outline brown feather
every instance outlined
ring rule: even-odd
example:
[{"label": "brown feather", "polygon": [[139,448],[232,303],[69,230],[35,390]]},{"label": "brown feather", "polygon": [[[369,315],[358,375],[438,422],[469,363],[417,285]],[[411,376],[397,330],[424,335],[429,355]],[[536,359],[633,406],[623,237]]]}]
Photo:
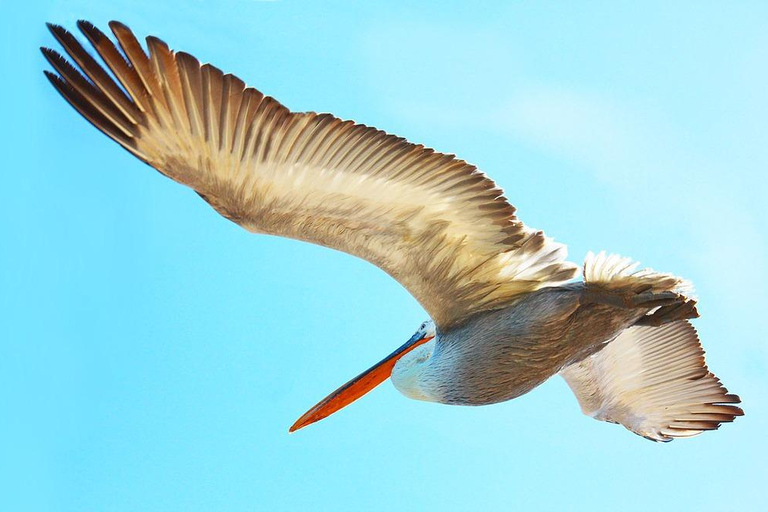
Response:
[{"label": "brown feather", "polygon": [[90,122],[171,178],[193,188],[223,215],[251,230],[305,240],[355,254],[377,264],[409,289],[443,328],[463,322],[473,312],[499,308],[514,302],[518,295],[572,278],[577,268],[564,260],[565,249],[519,221],[500,189],[473,165],[375,129],[325,114],[292,113],[279,102],[183,52],[176,53],[156,37],[147,38],[148,55],[132,32],[118,21],[109,23],[119,47],[87,21],[77,24],[119,82],[119,86],[69,33],[57,26],[51,29],[85,76],[50,51],[45,54],[63,78],[53,83]]}]

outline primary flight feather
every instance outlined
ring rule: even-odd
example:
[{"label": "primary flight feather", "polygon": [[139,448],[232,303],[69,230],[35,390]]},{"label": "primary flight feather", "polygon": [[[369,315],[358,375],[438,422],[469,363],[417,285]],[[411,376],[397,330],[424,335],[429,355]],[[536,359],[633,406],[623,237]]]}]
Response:
[{"label": "primary flight feather", "polygon": [[69,31],[53,24],[48,27],[75,65],[52,49],[41,49],[56,73],[45,71],[52,84],[81,115],[128,151],[173,180],[192,188],[222,215],[250,231],[308,241],[359,256],[382,268],[411,292],[431,317],[401,348],[321,401],[292,426],[293,431],[328,415],[355,400],[390,376],[398,389],[409,397],[451,404],[487,404],[515,398],[561,371],[587,413],[601,420],[619,422],[640,435],[660,441],[697,434],[740,416],[737,396],[729,394],[705,366],[697,336],[687,320],[698,315],[681,279],[649,271],[636,272],[629,260],[603,254],[587,257],[583,282],[569,283],[579,268],[566,260],[566,247],[523,224],[496,184],[468,163],[363,125],[314,112],[294,112],[236,78],[181,52],[175,52],[155,36],[146,38],[147,52],[126,25],[109,23],[117,44],[89,22],[77,23],[97,55],[90,54]]}]

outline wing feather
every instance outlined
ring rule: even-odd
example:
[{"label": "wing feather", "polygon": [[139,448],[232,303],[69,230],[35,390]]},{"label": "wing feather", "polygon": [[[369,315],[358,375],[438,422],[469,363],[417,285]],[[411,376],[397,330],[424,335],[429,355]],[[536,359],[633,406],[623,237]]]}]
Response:
[{"label": "wing feather", "polygon": [[567,367],[561,373],[575,394],[584,413],[596,419],[621,424],[633,432],[656,441],[669,441],[677,437],[691,437],[704,431],[717,429],[721,423],[730,422],[744,413],[737,405],[740,401],[739,397],[728,392],[706,366],[703,352],[696,331],[687,320],[668,323],[661,327],[633,327],[625,331],[596,354],[579,363]]},{"label": "wing feather", "polygon": [[277,101],[246,85],[239,79],[182,52],[173,52],[161,39],[147,37],[147,52],[126,25],[110,23],[117,45],[89,22],[77,23],[109,70],[112,76],[63,28],[51,25],[51,29],[77,68],[49,49],[43,51],[59,75],[48,74],[54,86],[76,110],[122,146],[169,177],[194,189],[221,214],[251,231],[289,237],[341,250],[369,260],[394,277],[418,299],[442,330],[458,324],[476,312],[507,306],[521,294],[573,278],[578,268],[565,260],[566,248],[523,224],[496,184],[467,162],[369,127],[315,112],[292,113]]}]

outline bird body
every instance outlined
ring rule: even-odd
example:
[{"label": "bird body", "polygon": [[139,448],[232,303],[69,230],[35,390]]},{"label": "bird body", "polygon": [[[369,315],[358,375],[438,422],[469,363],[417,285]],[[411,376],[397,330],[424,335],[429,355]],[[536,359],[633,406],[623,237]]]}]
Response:
[{"label": "bird body", "polygon": [[566,260],[566,247],[523,223],[495,183],[471,164],[376,129],[325,114],[291,111],[274,99],[186,53],[173,51],[156,37],[147,37],[147,53],[128,27],[116,22],[109,23],[116,43],[89,22],[77,23],[104,66],[61,26],[48,26],[75,65],[53,50],[41,49],[56,73],[45,72],[54,87],[84,117],[122,147],[169,178],[192,189],[223,216],[252,232],[288,237],[348,252],[379,266],[409,290],[431,316],[404,345],[317,404],[291,427],[291,432],[326,417],[360,397],[391,376],[394,386],[408,397],[454,405],[482,405],[509,400],[527,392],[559,372],[568,383],[586,414],[621,425],[656,442],[695,435],[741,416],[738,396],[730,394],[706,368],[698,338],[688,319],[698,316],[689,287],[681,278],[638,268],[631,260],[602,253],[586,257],[582,282],[573,282],[579,267]]},{"label": "bird body", "polygon": [[[543,289],[522,296],[517,303],[504,309],[477,314],[461,326],[444,333],[438,332],[430,348],[431,356],[422,362],[419,378],[412,381],[422,399],[454,405],[484,405],[510,400],[528,392],[565,368],[598,352],[622,332],[657,307],[655,300],[688,306],[677,310],[678,320],[694,314],[693,305],[687,297],[676,294],[669,299],[652,299],[652,304],[623,307],[608,304],[613,298],[602,283],[577,282]],[[399,384],[399,365],[409,365],[409,359],[423,357],[414,350],[401,358],[395,366],[392,376],[395,386],[403,392],[406,386]],[[636,289],[631,285],[618,291],[631,301]],[[669,282],[675,287],[681,282],[673,279]],[[606,297],[601,301],[600,292]]]},{"label": "bird body", "polygon": [[[601,329],[597,332],[588,332],[574,339],[573,323],[580,308],[581,282],[572,286],[546,288],[523,296],[518,303],[503,309],[477,314],[461,326],[443,333],[439,331],[431,344],[431,356],[420,364],[419,377],[410,381],[424,400],[455,405],[484,405],[510,400],[530,391],[556,373],[580,352],[587,352],[586,346],[597,345],[612,335],[612,330]],[[412,396],[401,382],[399,367],[408,365],[412,358],[422,358],[417,349],[403,356],[395,366],[392,376],[393,384],[408,396]]]}]

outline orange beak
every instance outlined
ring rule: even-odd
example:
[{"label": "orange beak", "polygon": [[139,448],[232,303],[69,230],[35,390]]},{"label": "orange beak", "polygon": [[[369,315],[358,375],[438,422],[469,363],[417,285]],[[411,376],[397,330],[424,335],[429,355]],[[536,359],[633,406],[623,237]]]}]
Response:
[{"label": "orange beak", "polygon": [[417,334],[402,346],[378,363],[342,386],[322,400],[303,415],[290,427],[289,432],[293,432],[322,419],[334,413],[355,401],[370,391],[391,376],[392,370],[398,359],[415,348],[431,340],[433,336],[421,337]]}]

